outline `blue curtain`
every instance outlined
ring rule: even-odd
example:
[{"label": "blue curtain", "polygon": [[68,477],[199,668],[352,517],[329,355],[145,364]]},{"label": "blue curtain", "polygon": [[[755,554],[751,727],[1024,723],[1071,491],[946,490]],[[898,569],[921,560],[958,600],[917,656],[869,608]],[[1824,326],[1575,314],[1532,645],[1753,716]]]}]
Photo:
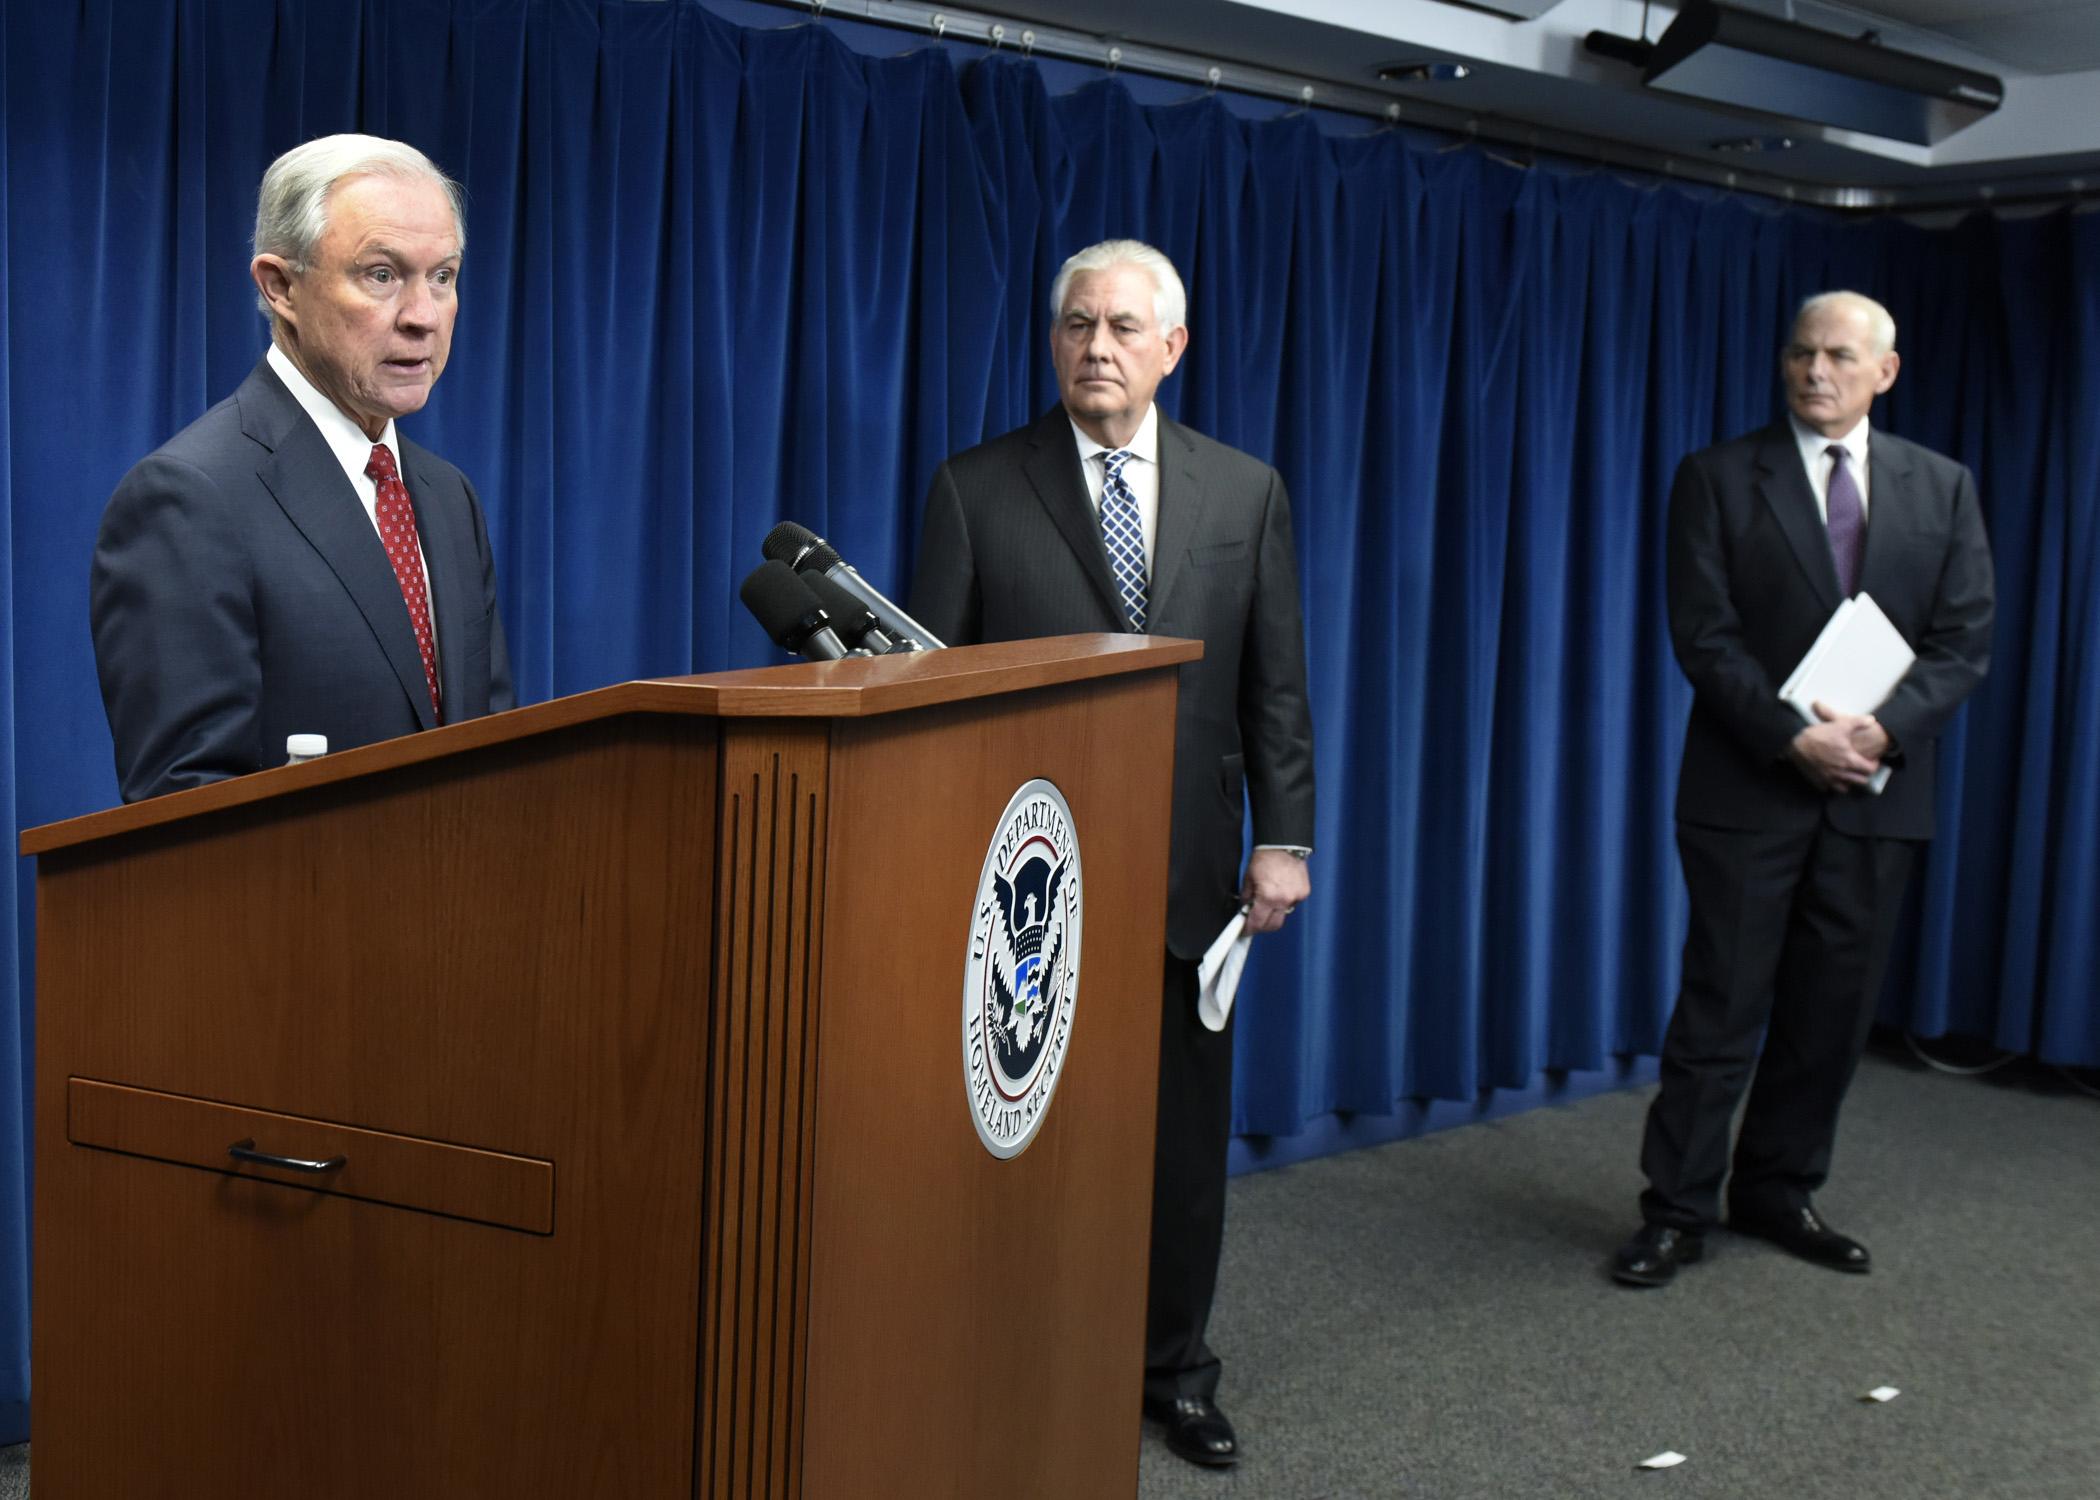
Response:
[{"label": "blue curtain", "polygon": [[[105,807],[116,797],[85,622],[87,560],[102,503],[126,467],[237,384],[266,341],[245,272],[255,184],[272,156],[307,136],[354,128],[411,139],[466,183],[470,245],[453,363],[413,433],[465,467],[486,496],[522,696],[773,659],[733,596],[767,526],[788,515],[820,529],[875,578],[905,585],[924,483],[946,453],[1027,420],[1054,399],[1042,302],[1063,253],[1109,233],[1160,243],[1191,282],[1192,349],[1161,399],[1176,416],[1279,465],[1299,513],[1322,799],[1315,901],[1284,936],[1260,944],[1240,1036],[1239,1129],[1271,1136],[1416,1097],[1463,1099],[1656,1048],[1672,996],[1684,914],[1669,814],[1687,695],[1661,630],[1661,500],[1682,453],[1775,415],[1774,357],[1790,303],[1830,284],[1876,292],[1896,311],[1909,363],[1880,420],[1977,468],[1999,563],[2000,629],[1994,675],[1947,737],[1942,818],[1884,1004],[1887,1017],[1925,1033],[1964,1032],[2065,1064],[2100,1065],[2100,1008],[2092,998],[2100,869],[2100,224],[2068,213],[1931,230],[1538,166],[1296,114],[1255,120],[1214,98],[1146,104],[1112,80],[1053,95],[1035,65],[934,47],[868,56],[823,24],[746,31],[685,0],[82,0],[10,6],[0,45],[1,590],[1,780],[19,828]],[[0,1437],[18,1431],[26,1393],[28,1066],[33,1025],[31,871],[18,861],[0,1117]]]}]

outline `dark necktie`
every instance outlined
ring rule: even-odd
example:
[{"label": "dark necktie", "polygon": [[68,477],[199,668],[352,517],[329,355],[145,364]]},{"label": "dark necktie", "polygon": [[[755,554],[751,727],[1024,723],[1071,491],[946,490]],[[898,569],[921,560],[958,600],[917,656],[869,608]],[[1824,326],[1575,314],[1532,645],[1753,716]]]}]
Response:
[{"label": "dark necktie", "polygon": [[1129,450],[1118,449],[1103,454],[1104,480],[1100,516],[1104,542],[1131,630],[1141,633],[1145,627],[1147,600],[1147,573],[1140,514],[1135,496],[1121,471],[1133,455]]},{"label": "dark necktie", "polygon": [[375,444],[364,473],[376,483],[375,514],[382,542],[398,582],[417,641],[436,722],[443,722],[431,620],[415,517],[410,497],[398,471],[394,456],[384,444]]},{"label": "dark necktie", "polygon": [[1847,599],[1857,592],[1865,538],[1864,510],[1860,493],[1848,466],[1848,452],[1842,445],[1833,444],[1826,450],[1833,462],[1828,488],[1826,507],[1829,540],[1842,592]]}]

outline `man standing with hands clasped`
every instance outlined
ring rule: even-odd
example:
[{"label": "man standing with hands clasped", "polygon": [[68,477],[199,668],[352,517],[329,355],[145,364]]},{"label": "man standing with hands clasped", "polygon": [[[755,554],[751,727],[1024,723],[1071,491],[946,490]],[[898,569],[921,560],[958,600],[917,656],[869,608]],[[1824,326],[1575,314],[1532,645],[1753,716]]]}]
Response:
[{"label": "man standing with hands clasped", "polygon": [[[1803,303],[1782,357],[1788,421],[1686,457],[1673,484],[1667,527],[1669,625],[1676,655],[1694,690],[1675,813],[1691,912],[1680,988],[1642,1147],[1642,1230],[1616,1254],[1612,1274],[1628,1286],[1660,1287],[1701,1256],[1728,1178],[1729,1225],[1824,1267],[1866,1273],[1868,1249],[1825,1224],[1810,1199],[1828,1174],[1840,1106],[1864,1046],[1907,877],[1934,821],[1935,738],[1987,670],[1993,607],[1991,562],[1972,478],[1963,465],[1870,427],[1868,409],[1898,378],[1894,320],[1878,303],[1852,292],[1827,292]],[[1820,722],[1807,727],[1777,693],[1843,599],[1869,594],[1916,654],[1916,661],[1878,711],[1852,716],[1817,704]],[[1747,1083],[1750,1093],[1730,1162],[1729,1124]],[[1866,784],[1883,765],[1893,772],[1879,795]]]},{"label": "man standing with hands clasped", "polygon": [[[1250,932],[1275,931],[1310,891],[1306,867],[1313,822],[1313,780],[1302,622],[1288,496],[1274,468],[1164,418],[1152,398],[1187,346],[1185,289],[1171,262],[1152,246],[1124,239],[1094,245],[1068,259],[1052,286],[1052,354],[1062,401],[1030,425],[949,459],[931,484],[910,612],[954,645],[1087,632],[1137,631],[1203,640],[1205,656],[1182,669],[1177,719],[1144,1400],[1176,1454],[1201,1465],[1228,1466],[1240,1455],[1235,1431],[1215,1402],[1221,1364],[1204,1341],[1222,1240],[1231,1094],[1232,1028],[1211,1032],[1197,1018],[1196,961],[1244,901]],[[1251,802],[1255,848],[1240,876],[1241,820]]]}]

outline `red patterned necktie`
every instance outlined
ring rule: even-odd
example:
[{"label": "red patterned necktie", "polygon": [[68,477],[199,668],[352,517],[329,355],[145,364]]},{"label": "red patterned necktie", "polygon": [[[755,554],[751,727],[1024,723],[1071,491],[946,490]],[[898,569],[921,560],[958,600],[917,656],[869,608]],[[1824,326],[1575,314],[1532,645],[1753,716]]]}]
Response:
[{"label": "red patterned necktie", "polygon": [[375,444],[364,473],[375,481],[377,490],[375,513],[380,536],[398,582],[418,644],[436,722],[444,722],[437,678],[434,640],[414,512],[408,492],[398,472],[394,456],[384,444]]}]

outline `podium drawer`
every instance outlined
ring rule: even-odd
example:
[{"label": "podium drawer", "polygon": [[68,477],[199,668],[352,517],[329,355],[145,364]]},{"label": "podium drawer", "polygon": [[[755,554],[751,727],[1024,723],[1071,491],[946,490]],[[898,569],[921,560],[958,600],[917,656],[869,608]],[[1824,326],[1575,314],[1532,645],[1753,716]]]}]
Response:
[{"label": "podium drawer", "polygon": [[[542,1235],[553,1233],[554,1167],[548,1161],[77,1077],[68,1079],[67,1139],[74,1144],[269,1182],[286,1187],[434,1213]],[[236,1145],[313,1168],[272,1165],[230,1155]]]}]

